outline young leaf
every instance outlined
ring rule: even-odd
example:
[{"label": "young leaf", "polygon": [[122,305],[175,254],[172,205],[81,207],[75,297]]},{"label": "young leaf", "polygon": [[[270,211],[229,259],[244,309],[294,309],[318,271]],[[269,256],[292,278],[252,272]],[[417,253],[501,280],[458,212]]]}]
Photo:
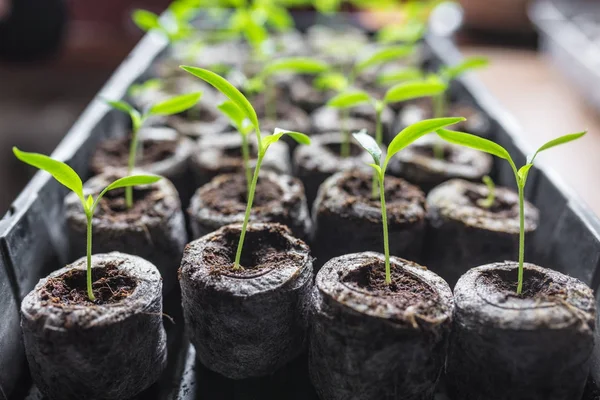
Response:
[{"label": "young leaf", "polygon": [[137,110],[127,103],[123,101],[112,101],[103,99],[107,104],[117,110],[127,113],[130,117],[132,122],[133,130],[136,131],[141,127],[142,123],[142,117],[138,110]]},{"label": "young leaf", "polygon": [[267,5],[264,7],[267,14],[267,21],[272,27],[281,32],[286,31],[290,29],[294,26],[294,21],[292,17],[285,7],[280,7],[273,4]]},{"label": "young leaf", "polygon": [[256,132],[260,132],[259,123],[256,112],[246,97],[236,88],[225,79],[222,77],[208,70],[196,67],[186,66],[181,66],[182,69],[191,74],[205,81],[214,87],[236,104],[245,115],[253,124]]},{"label": "young leaf", "polygon": [[132,19],[135,24],[142,30],[147,32],[153,29],[160,29],[161,27],[158,15],[146,10],[136,9],[132,14]]},{"label": "young leaf", "polygon": [[447,85],[439,79],[431,80],[433,79],[426,79],[424,80],[417,80],[398,84],[389,89],[386,93],[384,99],[385,103],[391,103],[400,102],[421,97],[433,96],[442,93],[447,89]]},{"label": "young leaf", "polygon": [[377,78],[377,83],[382,86],[399,83],[406,81],[414,80],[419,79],[423,77],[422,71],[418,68],[402,68],[397,70],[381,73]]},{"label": "young leaf", "polygon": [[151,78],[141,83],[133,84],[129,87],[128,94],[132,96],[137,96],[141,94],[146,91],[155,90],[159,90],[162,86],[162,81],[157,78]]},{"label": "young leaf", "polygon": [[265,77],[282,72],[291,72],[299,74],[318,74],[327,71],[330,67],[326,62],[306,57],[288,57],[290,58],[276,59],[266,64],[261,75]]},{"label": "young leaf", "polygon": [[318,89],[323,91],[328,90],[333,90],[337,92],[343,90],[349,86],[349,82],[347,77],[341,73],[335,72],[329,72],[318,76],[313,83],[314,87]]},{"label": "young leaf", "polygon": [[523,166],[518,170],[517,175],[520,182],[522,186],[524,186],[530,169],[534,166],[530,163]]},{"label": "young leaf", "polygon": [[405,57],[414,53],[416,47],[407,45],[399,45],[397,46],[387,47],[379,50],[361,61],[359,61],[355,68],[356,74],[358,74],[371,67],[381,65],[391,61]]},{"label": "young leaf", "polygon": [[134,176],[129,176],[118,179],[105,188],[106,191],[115,190],[115,189],[133,186],[152,184],[163,178],[157,175],[132,175]]},{"label": "young leaf", "polygon": [[226,100],[217,107],[223,114],[225,114],[232,123],[241,133],[243,124],[243,122],[246,118],[244,114],[236,104],[230,100]]},{"label": "young leaf", "polygon": [[173,97],[169,99],[156,104],[152,106],[148,112],[149,115],[172,115],[180,113],[189,109],[196,105],[202,96],[202,92],[197,92]]},{"label": "young leaf", "polygon": [[363,91],[359,90],[350,90],[350,91],[338,94],[329,100],[326,105],[330,107],[341,109],[351,108],[371,101],[371,98],[369,94]]},{"label": "young leaf", "polygon": [[558,145],[564,144],[575,140],[580,138],[586,134],[588,130],[581,132],[572,134],[568,134],[551,140],[540,147],[530,159],[529,163],[532,163],[540,152],[547,150]]},{"label": "young leaf", "polygon": [[489,60],[484,57],[471,57],[466,59],[462,62],[457,65],[444,68],[442,71],[442,75],[449,81],[453,80],[464,73],[468,71],[476,69],[483,68],[489,65]]},{"label": "young leaf", "polygon": [[376,40],[380,43],[384,43],[385,44],[397,42],[406,43],[414,43],[420,40],[424,36],[426,29],[426,24],[420,22],[414,21],[409,23],[398,25],[391,24],[381,29],[377,34]]},{"label": "young leaf", "polygon": [[471,134],[443,129],[438,129],[437,134],[442,138],[451,143],[469,147],[481,151],[491,154],[503,159],[512,161],[509,153],[501,146],[489,140]]},{"label": "young leaf", "polygon": [[459,117],[454,118],[441,118],[424,120],[411,125],[407,127],[397,134],[388,147],[386,158],[384,164],[384,171],[390,159],[398,152],[422,136],[447,126],[453,125],[459,122],[465,121],[465,118]]},{"label": "young leaf", "polygon": [[18,159],[30,165],[49,173],[60,183],[75,193],[79,198],[84,205],[85,201],[83,194],[83,185],[81,180],[77,173],[72,168],[66,164],[39,153],[32,153],[20,151],[17,147],[13,147],[13,152]]},{"label": "young leaf", "polygon": [[87,198],[86,203],[86,207],[87,211],[91,210],[93,206],[94,201],[92,196],[90,194]]},{"label": "young leaf", "polygon": [[364,129],[359,132],[353,134],[353,136],[362,147],[372,156],[374,161],[377,166],[380,166],[381,162],[381,157],[382,153],[381,149],[373,137],[369,135],[365,129]]},{"label": "young leaf", "polygon": [[263,138],[263,147],[265,151],[272,144],[280,140],[283,135],[288,135],[293,139],[300,144],[304,144],[305,145],[310,144],[310,138],[306,135],[302,133],[290,131],[278,128],[275,128],[274,133]]}]

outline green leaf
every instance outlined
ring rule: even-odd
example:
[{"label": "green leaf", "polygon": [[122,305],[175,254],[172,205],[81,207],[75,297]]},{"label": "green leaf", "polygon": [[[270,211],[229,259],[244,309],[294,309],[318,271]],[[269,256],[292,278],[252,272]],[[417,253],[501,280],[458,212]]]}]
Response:
[{"label": "green leaf", "polygon": [[252,123],[257,133],[260,132],[259,122],[256,112],[246,97],[236,88],[224,78],[208,70],[196,67],[186,66],[181,66],[182,69],[191,74],[205,81],[214,87],[236,104],[245,115]]},{"label": "green leaf", "polygon": [[318,76],[313,83],[314,87],[318,89],[323,91],[328,90],[332,90],[338,92],[346,89],[349,85],[348,78],[344,74],[336,72],[329,72]]},{"label": "green leaf", "polygon": [[147,32],[153,29],[161,29],[161,26],[158,15],[146,10],[137,9],[133,11],[132,15],[132,19],[135,24],[143,31]]},{"label": "green leaf", "polygon": [[529,161],[529,163],[532,163],[540,152],[547,150],[556,146],[570,142],[578,139],[584,136],[588,130],[577,133],[569,134],[551,140],[540,147]]},{"label": "green leaf", "polygon": [[434,96],[442,93],[447,89],[447,85],[439,79],[431,80],[433,79],[426,79],[424,80],[417,80],[398,84],[389,89],[386,93],[384,99],[385,103],[391,103],[400,102],[421,97]]},{"label": "green leaf", "polygon": [[364,91],[351,89],[352,90],[339,94],[335,96],[328,101],[326,105],[333,108],[342,109],[351,108],[357,106],[361,104],[370,102],[371,98],[369,94]]},{"label": "green leaf", "polygon": [[151,78],[141,83],[133,84],[130,87],[128,91],[129,95],[133,96],[137,96],[141,94],[146,91],[153,90],[158,90],[162,88],[162,81],[157,78]]},{"label": "green leaf", "polygon": [[104,99],[102,100],[108,104],[108,105],[115,109],[129,114],[131,119],[134,132],[136,132],[141,127],[142,123],[142,117],[138,110],[134,108],[129,104],[123,101],[112,101]]},{"label": "green leaf", "polygon": [[275,128],[274,133],[263,138],[263,151],[266,151],[270,145],[280,140],[283,135],[288,135],[293,139],[300,144],[306,144],[304,145],[310,144],[310,138],[306,135],[302,133],[290,131],[278,128]]},{"label": "green leaf", "polygon": [[423,77],[422,71],[418,68],[406,67],[408,68],[403,68],[392,71],[381,73],[377,78],[377,82],[379,85],[386,86],[392,84],[401,83],[401,82],[419,79]]},{"label": "green leaf", "polygon": [[261,75],[265,77],[278,73],[285,72],[291,72],[299,74],[318,74],[327,71],[330,67],[326,62],[306,57],[288,57],[290,58],[276,59],[266,64]]},{"label": "green leaf", "polygon": [[99,194],[90,210],[93,213],[97,205],[102,197],[109,191],[114,190],[120,188],[132,187],[134,186],[152,184],[163,178],[157,175],[133,175],[118,179],[109,185]]},{"label": "green leaf", "polygon": [[465,121],[465,118],[459,117],[451,118],[440,118],[424,120],[408,126],[396,135],[388,147],[386,158],[383,169],[385,170],[390,159],[398,152],[424,135],[435,131],[447,126],[453,125],[459,122]]},{"label": "green leaf", "polygon": [[226,100],[217,107],[223,114],[227,116],[234,126],[242,133],[243,121],[247,118],[244,114],[240,109],[234,102],[230,100]]},{"label": "green leaf", "polygon": [[[382,170],[381,166],[373,163],[371,164],[367,164],[370,166],[377,172],[379,178],[382,174]],[[381,179],[380,182],[381,184]]]},{"label": "green leaf", "polygon": [[152,106],[148,112],[149,115],[172,115],[180,113],[189,109],[195,106],[201,98],[202,94],[201,92],[196,92],[173,97]]},{"label": "green leaf", "polygon": [[373,158],[375,164],[379,166],[381,163],[381,157],[382,153],[381,149],[373,137],[368,134],[366,129],[364,129],[359,132],[353,134],[353,136],[357,141]]},{"label": "green leaf", "polygon": [[441,72],[442,76],[444,76],[446,80],[451,81],[455,79],[459,76],[466,72],[471,70],[483,68],[489,66],[489,60],[484,57],[471,57],[466,59],[457,65],[443,68]]},{"label": "green leaf", "polygon": [[398,25],[389,25],[383,28],[377,33],[376,40],[380,43],[386,44],[398,42],[405,43],[415,43],[423,37],[426,31],[426,24],[419,21],[412,21],[409,23]]},{"label": "green leaf", "polygon": [[267,17],[267,22],[273,27],[277,30],[281,32],[286,31],[290,29],[294,26],[294,21],[292,17],[288,11],[284,7],[274,6],[276,5],[271,5],[266,7]]},{"label": "green leaf", "polygon": [[85,204],[86,206],[86,210],[89,211],[92,209],[94,202],[94,201],[91,195],[89,195],[87,199]]},{"label": "green leaf", "polygon": [[482,138],[478,136],[466,133],[441,129],[436,132],[443,139],[451,143],[468,147],[494,155],[500,158],[512,161],[509,153],[501,146],[487,139]]},{"label": "green leaf", "polygon": [[387,47],[377,51],[373,54],[359,62],[355,67],[356,75],[371,67],[380,65],[409,56],[415,52],[415,47],[408,45],[399,45],[397,46]]},{"label": "green leaf", "polygon": [[17,147],[13,147],[13,152],[17,158],[23,162],[49,173],[60,183],[75,193],[85,206],[85,200],[83,194],[83,185],[81,179],[75,171],[71,167],[64,163],[53,159],[45,155],[37,153],[32,153],[20,151]]},{"label": "green leaf", "polygon": [[529,171],[533,166],[533,164],[529,163],[520,168],[517,173],[518,180],[521,187],[524,187]]}]

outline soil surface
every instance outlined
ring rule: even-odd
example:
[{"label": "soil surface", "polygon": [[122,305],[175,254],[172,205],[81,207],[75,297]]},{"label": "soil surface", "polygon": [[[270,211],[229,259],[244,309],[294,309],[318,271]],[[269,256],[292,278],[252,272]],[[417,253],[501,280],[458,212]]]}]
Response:
[{"label": "soil surface", "polygon": [[[221,185],[217,188],[203,193],[202,197],[207,207],[225,215],[231,215],[245,212],[247,201],[247,185],[245,176],[242,174],[238,174],[227,180],[223,180]],[[271,202],[278,201],[282,198],[283,194],[282,188],[272,180],[259,177],[253,202],[253,208],[257,207],[266,206]]]},{"label": "soil surface", "polygon": [[[342,143],[325,143],[324,146],[327,150],[335,156],[342,158],[341,155]],[[350,157],[356,157],[361,155],[365,151],[361,147],[354,143],[350,141]]]},{"label": "soil surface", "polygon": [[92,268],[92,284],[95,301],[90,301],[87,294],[86,271],[82,270],[72,270],[58,277],[49,279],[45,286],[41,290],[41,300],[49,302],[53,304],[64,306],[83,305],[95,305],[112,304],[117,303],[126,298],[133,293],[137,285],[137,280],[127,275],[118,269],[118,265],[124,261],[108,261],[103,268]]},{"label": "soil surface", "polygon": [[514,271],[497,270],[487,271],[481,275],[485,285],[490,285],[503,294],[507,298],[514,297],[545,301],[563,298],[566,299],[567,295],[565,289],[557,285],[553,285],[553,281],[551,277],[538,272],[525,269],[524,272],[523,286],[521,295],[516,294],[518,283]]},{"label": "soil surface", "polygon": [[133,204],[131,208],[127,208],[125,197],[125,188],[117,189],[107,192],[100,201],[96,209],[95,217],[103,218],[113,222],[125,222],[130,223],[140,220],[143,216],[152,217],[163,217],[158,211],[166,208],[158,205],[165,199],[165,193],[157,186],[150,186],[140,187],[138,186],[133,188]]},{"label": "soil surface", "polygon": [[[234,269],[233,265],[240,235],[239,229],[225,229],[223,234],[214,238],[210,247],[205,249],[202,262],[212,267],[211,273],[218,275],[233,275],[249,277],[288,263],[290,259],[297,255],[291,252],[290,243],[282,234],[283,228],[275,226],[268,229],[257,231],[247,231],[242,252],[239,269]],[[298,253],[297,257],[302,258]]]},{"label": "soil surface", "polygon": [[484,195],[481,191],[477,191],[470,189],[466,189],[465,196],[471,201],[472,205],[488,212],[496,214],[502,218],[518,218],[519,214],[518,203],[512,201],[504,196],[495,196],[494,201],[490,207],[482,206],[481,202],[485,201],[487,197],[487,194]]},{"label": "soil surface", "polygon": [[[100,170],[98,167],[111,166],[119,167],[128,165],[129,149],[132,138],[128,137],[122,138],[106,140],[100,144],[93,158],[92,162],[95,169]],[[151,164],[165,160],[174,155],[178,144],[176,140],[157,140],[147,139],[139,141],[139,149],[137,155],[136,163],[138,166]]]}]

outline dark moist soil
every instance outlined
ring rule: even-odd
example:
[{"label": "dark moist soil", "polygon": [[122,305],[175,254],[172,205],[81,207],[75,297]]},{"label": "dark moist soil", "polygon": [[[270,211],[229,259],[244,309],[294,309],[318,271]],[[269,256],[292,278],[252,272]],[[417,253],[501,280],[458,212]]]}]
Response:
[{"label": "dark moist soil", "polygon": [[[102,142],[99,147],[94,160],[96,165],[111,166],[124,166],[128,165],[129,149],[131,138],[112,139]],[[177,141],[171,140],[140,140],[136,163],[138,165],[147,165],[165,160],[173,156],[177,147]]]},{"label": "dark moist soil", "polygon": [[385,263],[381,260],[376,260],[369,264],[353,271],[343,277],[342,282],[347,286],[355,290],[366,292],[379,297],[385,297],[395,304],[401,309],[406,309],[410,307],[414,307],[416,313],[422,316],[438,317],[438,312],[439,296],[429,286],[420,280],[406,272],[401,268],[392,266],[391,273],[391,284],[385,283]]},{"label": "dark moist soil", "polygon": [[[425,146],[415,145],[412,150],[419,155],[429,158],[435,159],[434,147],[430,145]],[[452,151],[452,149],[444,146],[443,151],[443,161],[450,163],[457,163],[457,156],[456,152]],[[472,165],[469,162],[468,165]]]},{"label": "dark moist soil", "polygon": [[508,298],[512,297],[546,301],[560,298],[565,299],[567,295],[563,288],[553,284],[553,280],[547,276],[537,271],[524,270],[523,288],[521,295],[516,294],[518,282],[517,281],[517,270],[512,271],[488,271],[483,274],[481,278],[484,284],[494,288]]},{"label": "dark moist soil", "polygon": [[[328,151],[337,156],[340,157],[342,145],[342,143],[328,143],[324,145],[328,150]],[[351,142],[350,145],[350,156],[352,157],[356,157],[361,155],[364,150],[362,148],[355,144]]]},{"label": "dark moist soil", "polygon": [[[234,178],[222,182],[223,184],[217,188],[204,193],[202,197],[207,207],[222,214],[229,215],[241,213],[245,212],[247,201],[247,185],[245,175],[241,174],[237,174]],[[283,194],[281,187],[271,180],[263,179],[259,177],[253,202],[253,208],[267,205],[282,198]]]},{"label": "dark moist soil", "polygon": [[49,279],[45,286],[41,290],[41,300],[60,306],[113,304],[117,303],[131,295],[134,291],[137,285],[137,280],[125,274],[116,267],[122,262],[111,262],[100,268],[92,268],[92,282],[93,292],[96,299],[94,302],[90,301],[87,295],[87,283],[86,279],[87,275],[85,270],[72,270],[59,277]]},{"label": "dark moist soil", "polygon": [[500,217],[508,219],[518,217],[518,207],[514,207],[519,204],[512,202],[508,202],[503,199],[497,196],[494,198],[494,202],[489,208],[481,206],[480,202],[485,200],[488,194],[484,195],[479,192],[469,189],[465,192],[465,196],[469,199],[473,206],[477,207],[488,212],[496,214]]},{"label": "dark moist soil", "polygon": [[[380,201],[379,190],[376,198],[372,198],[372,185],[373,181],[371,175],[361,174],[353,174],[340,181],[340,188],[350,196],[363,203],[371,204],[373,206],[380,206]],[[384,189],[387,207],[396,203],[412,202],[416,199],[424,204],[425,201],[422,193],[415,186],[406,184],[405,182],[399,179],[388,179],[384,181]]]},{"label": "dark moist soil", "polygon": [[104,218],[114,222],[123,222],[130,223],[141,220],[142,216],[151,217],[160,216],[156,210],[163,208],[157,205],[164,200],[165,194],[153,186],[151,187],[133,187],[133,204],[131,208],[127,208],[125,197],[125,189],[123,188],[107,192],[100,201],[96,210],[95,216]]},{"label": "dark moist soil", "polygon": [[242,252],[240,263],[241,268],[237,270],[232,269],[234,262],[240,234],[240,230],[228,230],[224,235],[217,237],[213,240],[213,246],[206,248],[203,254],[203,262],[212,267],[211,273],[215,275],[231,275],[245,277],[250,277],[254,275],[259,275],[266,270],[271,270],[289,261],[295,255],[290,252],[290,243],[282,235],[281,231],[275,230],[247,231]]},{"label": "dark moist soil", "polygon": [[[243,163],[243,155],[241,146],[228,147],[223,149],[223,155],[228,158],[239,159]],[[249,145],[249,156],[250,160],[257,158],[257,150],[254,145]]]}]

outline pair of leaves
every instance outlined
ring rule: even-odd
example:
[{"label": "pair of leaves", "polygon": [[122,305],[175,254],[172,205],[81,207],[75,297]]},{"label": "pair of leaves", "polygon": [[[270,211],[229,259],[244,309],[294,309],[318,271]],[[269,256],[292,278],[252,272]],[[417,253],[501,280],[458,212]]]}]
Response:
[{"label": "pair of leaves", "polygon": [[53,159],[42,154],[25,152],[21,151],[17,148],[13,146],[13,152],[17,158],[23,162],[49,173],[60,183],[76,194],[80,200],[86,214],[93,215],[95,207],[98,202],[108,191],[121,188],[150,184],[157,182],[162,177],[154,175],[137,175],[121,178],[113,182],[109,185],[100,193],[94,202],[91,196],[84,200],[83,186],[82,181],[78,174],[69,166],[65,163]]},{"label": "pair of leaves", "polygon": [[552,140],[541,146],[527,162],[524,166],[517,170],[515,163],[506,149],[492,141],[467,133],[441,129],[436,131],[440,137],[449,142],[482,151],[506,160],[509,162],[514,172],[516,181],[519,187],[524,187],[529,171],[532,167],[535,159],[539,153],[552,148],[578,139],[585,135],[587,131],[565,135]]},{"label": "pair of leaves", "polygon": [[424,135],[436,131],[440,129],[466,120],[461,117],[452,117],[450,118],[440,118],[424,120],[408,126],[396,135],[388,147],[386,157],[382,166],[381,161],[382,151],[376,142],[374,138],[365,131],[353,134],[354,137],[358,142],[372,157],[375,163],[370,165],[377,170],[380,175],[384,174],[390,160],[400,151]]},{"label": "pair of leaves", "polygon": [[264,79],[275,74],[289,72],[299,74],[320,74],[330,70],[330,65],[323,61],[307,57],[287,57],[289,58],[276,59],[266,64],[260,74]]},{"label": "pair of leaves", "polygon": [[178,18],[176,14],[170,13],[165,20],[161,21],[160,17],[156,14],[146,10],[137,9],[132,14],[132,20],[140,29],[146,32],[154,30],[161,32],[171,43],[190,37],[194,31],[193,27],[183,18]]},{"label": "pair of leaves", "polygon": [[422,79],[423,77],[423,72],[419,68],[408,67],[404,68],[400,68],[392,71],[384,72],[378,75],[376,79],[377,83],[382,86],[386,86],[413,80]]},{"label": "pair of leaves", "polygon": [[470,57],[465,59],[460,63],[454,66],[448,66],[442,68],[440,74],[445,80],[449,82],[455,79],[465,73],[472,70],[486,68],[489,64],[489,60],[485,57],[481,57],[478,56],[474,57]]},{"label": "pair of leaves", "polygon": [[389,62],[401,59],[413,55],[417,49],[411,45],[398,45],[383,48],[376,51],[369,56],[364,58],[358,62],[354,68],[355,74],[357,75],[372,67],[379,66]]}]

